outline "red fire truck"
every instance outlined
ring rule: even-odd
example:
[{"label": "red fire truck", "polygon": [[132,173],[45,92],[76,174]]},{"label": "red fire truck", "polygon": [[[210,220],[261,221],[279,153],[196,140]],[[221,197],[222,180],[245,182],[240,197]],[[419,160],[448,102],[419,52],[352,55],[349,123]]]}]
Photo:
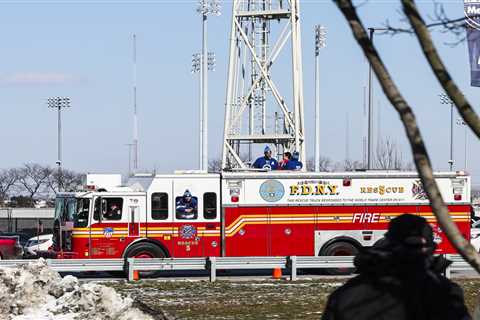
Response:
[{"label": "red fire truck", "polygon": [[[369,172],[325,173],[273,171],[269,172],[224,172],[217,174],[182,172],[169,175],[138,175],[130,178],[126,185],[121,185],[119,176],[88,175],[85,191],[59,194],[56,199],[54,247],[62,257],[87,258],[243,256],[334,255],[354,255],[360,247],[371,246],[383,237],[390,220],[401,214],[408,213],[423,216],[432,224],[438,246],[437,253],[453,253],[453,248],[437,224],[417,173],[401,172]],[[462,172],[435,173],[436,180],[453,219],[465,237],[470,238],[470,177]]]}]

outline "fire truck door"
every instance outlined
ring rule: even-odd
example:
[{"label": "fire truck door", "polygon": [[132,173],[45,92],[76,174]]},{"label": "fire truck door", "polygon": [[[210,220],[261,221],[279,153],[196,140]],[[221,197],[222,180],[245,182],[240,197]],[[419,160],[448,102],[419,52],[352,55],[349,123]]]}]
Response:
[{"label": "fire truck door", "polygon": [[129,220],[128,201],[126,197],[110,195],[109,196],[95,197],[94,202],[94,213],[92,219],[90,230],[91,244],[91,254],[92,258],[115,258],[120,257],[127,244],[126,239],[128,232],[126,225]]},{"label": "fire truck door", "polygon": [[173,233],[173,253],[175,257],[199,257],[204,256],[204,240],[205,222],[203,216],[203,195],[208,189],[208,183],[201,178],[191,179],[180,178],[173,181],[173,197],[174,205],[173,224],[174,228]]}]

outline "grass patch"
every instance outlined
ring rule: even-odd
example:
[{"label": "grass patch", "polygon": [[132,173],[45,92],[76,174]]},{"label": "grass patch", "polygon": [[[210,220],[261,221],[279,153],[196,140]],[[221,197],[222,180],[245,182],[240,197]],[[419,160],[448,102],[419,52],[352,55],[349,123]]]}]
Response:
[{"label": "grass patch", "polygon": [[[244,282],[219,281],[212,283],[205,281],[141,281],[134,283],[122,282],[110,282],[105,284],[117,289],[122,295],[128,295],[143,302],[155,310],[162,310],[180,319],[320,319],[329,294],[346,280],[317,279],[292,282],[281,280],[252,281]],[[480,279],[456,279],[455,281],[464,289],[466,303],[471,313],[477,304],[480,287]]]}]

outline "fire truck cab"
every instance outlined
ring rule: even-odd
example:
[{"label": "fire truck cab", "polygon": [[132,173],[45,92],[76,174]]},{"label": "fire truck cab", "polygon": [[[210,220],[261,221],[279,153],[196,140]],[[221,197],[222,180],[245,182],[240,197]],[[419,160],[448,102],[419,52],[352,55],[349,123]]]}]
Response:
[{"label": "fire truck cab", "polygon": [[[410,172],[359,172],[325,173],[273,171],[269,172],[223,172],[219,174],[184,172],[167,175],[135,175],[123,186],[119,176],[88,176],[86,189],[79,192],[59,194],[56,200],[54,246],[60,256],[82,258],[245,256],[332,255],[354,255],[361,247],[373,245],[383,237],[390,220],[401,214],[407,213],[424,216],[433,227],[438,253],[454,253],[453,248],[437,224],[418,174]],[[462,172],[435,173],[436,180],[453,219],[468,240],[470,233],[470,177]]]},{"label": "fire truck cab", "polygon": [[[87,185],[87,191],[82,192],[58,194],[56,201],[56,219],[57,233],[64,236],[56,236],[54,242],[63,255],[81,258],[156,257],[185,257],[218,256],[220,252],[220,174],[191,174],[185,173],[170,175],[138,175],[130,179],[125,187],[106,182],[104,178],[101,185],[91,176],[87,178],[91,184]],[[187,192],[191,195],[190,200],[183,197]]]}]

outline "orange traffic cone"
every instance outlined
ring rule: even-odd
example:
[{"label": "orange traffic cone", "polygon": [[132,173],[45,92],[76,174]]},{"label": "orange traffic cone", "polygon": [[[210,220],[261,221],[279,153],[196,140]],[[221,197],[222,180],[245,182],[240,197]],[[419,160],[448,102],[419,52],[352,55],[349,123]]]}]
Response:
[{"label": "orange traffic cone", "polygon": [[135,270],[134,272],[133,270],[133,281],[138,281],[140,279],[139,275],[139,271]]},{"label": "orange traffic cone", "polygon": [[275,279],[281,279],[282,277],[282,269],[280,268],[274,268],[273,271],[272,278]]}]

